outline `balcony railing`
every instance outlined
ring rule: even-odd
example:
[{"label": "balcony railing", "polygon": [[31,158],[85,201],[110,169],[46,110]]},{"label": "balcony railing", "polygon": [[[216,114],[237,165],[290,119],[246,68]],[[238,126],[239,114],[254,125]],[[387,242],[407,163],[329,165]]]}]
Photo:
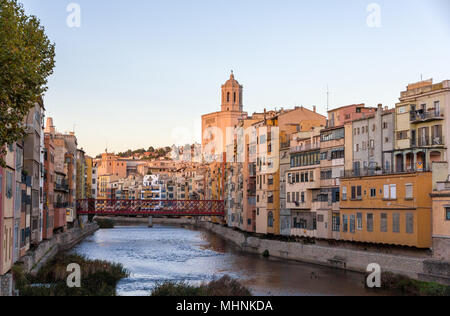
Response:
[{"label": "balcony railing", "polygon": [[320,149],[320,144],[306,144],[302,146],[296,146],[291,148],[290,151],[292,153],[296,153],[304,151],[314,150],[315,149]]},{"label": "balcony railing", "polygon": [[431,163],[422,169],[418,169],[417,167],[409,166],[403,167],[405,168],[398,167],[397,170],[389,169],[364,169],[346,170],[340,174],[342,178],[363,177],[367,176],[386,175],[392,175],[406,173],[423,172],[427,172],[431,171]]},{"label": "balcony railing", "polygon": [[437,119],[443,119],[443,118],[440,112],[435,110],[427,111],[420,110],[418,111],[414,111],[410,112],[410,121],[413,122],[417,122],[430,120]]},{"label": "balcony railing", "polygon": [[434,137],[419,136],[417,139],[413,138],[411,140],[411,147],[415,147],[436,146],[443,146],[445,143],[444,138],[441,136]]},{"label": "balcony railing", "polygon": [[69,185],[66,183],[55,183],[55,187],[54,189],[58,191],[69,191]]}]

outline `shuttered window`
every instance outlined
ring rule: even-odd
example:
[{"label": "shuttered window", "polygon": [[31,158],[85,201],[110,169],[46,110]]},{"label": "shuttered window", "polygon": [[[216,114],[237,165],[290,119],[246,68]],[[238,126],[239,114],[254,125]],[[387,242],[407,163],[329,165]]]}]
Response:
[{"label": "shuttered window", "polygon": [[405,199],[413,199],[413,184],[406,184],[405,187]]},{"label": "shuttered window", "polygon": [[393,216],[393,232],[396,233],[400,233],[400,214],[398,213],[394,213]]},{"label": "shuttered window", "polygon": [[414,234],[414,214],[412,213],[407,213],[406,216],[406,232],[409,234]]},{"label": "shuttered window", "polygon": [[367,231],[369,232],[373,232],[373,228],[374,224],[373,219],[373,215],[374,214],[371,213],[367,214]]},{"label": "shuttered window", "polygon": [[390,187],[390,199],[397,199],[397,193],[396,184],[391,184]]},{"label": "shuttered window", "polygon": [[351,215],[350,218],[350,231],[351,233],[355,233],[355,215]]},{"label": "shuttered window", "polygon": [[361,213],[357,213],[357,228],[358,230],[362,230],[363,228],[363,214]]},{"label": "shuttered window", "polygon": [[381,232],[388,232],[388,217],[386,213],[382,213],[381,215],[380,222],[380,226]]},{"label": "shuttered window", "polygon": [[343,232],[348,232],[348,219],[347,215],[344,214],[343,217]]},{"label": "shuttered window", "polygon": [[390,185],[384,185],[384,199],[387,200],[388,200],[390,195],[389,194],[389,189],[390,191],[389,186]]}]

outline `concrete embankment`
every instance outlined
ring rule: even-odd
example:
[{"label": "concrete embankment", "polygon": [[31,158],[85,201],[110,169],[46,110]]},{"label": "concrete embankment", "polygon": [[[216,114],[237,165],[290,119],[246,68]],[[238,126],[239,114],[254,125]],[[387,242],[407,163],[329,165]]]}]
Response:
[{"label": "concrete embankment", "polygon": [[[28,252],[24,257],[20,259],[23,269],[27,273],[36,274],[42,266],[46,264],[50,260],[59,252],[69,250],[88,236],[92,234],[98,229],[98,225],[95,223],[88,223],[82,228],[74,228],[60,234],[55,235],[52,239],[43,241],[37,248]],[[0,277],[0,296],[8,296],[12,295],[13,289],[13,278],[11,273],[10,273]]]},{"label": "concrete embankment", "polygon": [[[271,257],[302,262],[365,273],[369,264],[374,263],[379,264],[383,271],[404,275],[417,280],[432,281],[450,285],[450,262],[439,261],[421,256],[389,254],[371,251],[319,245],[266,239],[243,232],[209,222],[203,222],[193,219],[182,218],[178,219],[160,218],[153,218],[153,224],[178,225],[190,225],[210,231],[220,236],[246,252],[254,254],[262,254],[267,250]],[[117,224],[145,224],[149,221],[145,218],[115,218],[111,218]]]}]

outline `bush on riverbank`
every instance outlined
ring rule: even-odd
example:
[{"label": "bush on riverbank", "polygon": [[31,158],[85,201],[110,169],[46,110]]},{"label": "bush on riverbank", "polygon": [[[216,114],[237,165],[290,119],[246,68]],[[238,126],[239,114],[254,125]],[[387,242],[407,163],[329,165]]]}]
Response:
[{"label": "bush on riverbank", "polygon": [[113,229],[114,227],[114,223],[111,219],[99,218],[95,218],[95,220],[99,226],[100,229]]},{"label": "bush on riverbank", "polygon": [[450,296],[450,286],[443,285],[433,282],[418,281],[402,275],[398,275],[388,272],[382,273],[382,285],[384,289],[392,290],[397,292],[403,295],[414,296]]},{"label": "bush on riverbank", "polygon": [[[128,273],[121,264],[110,263],[105,261],[94,260],[90,260],[78,255],[60,254],[48,263],[38,272],[37,276],[26,275],[17,266],[15,273],[16,286],[21,296],[115,296],[117,283],[123,278],[128,277]],[[81,288],[69,288],[66,283],[67,278],[71,272],[67,272],[68,265],[74,263],[79,264],[81,271]]]},{"label": "bush on riverbank", "polygon": [[171,297],[190,296],[190,297],[195,296],[229,297],[233,296],[244,297],[252,296],[250,290],[243,286],[237,281],[228,276],[225,276],[220,279],[216,280],[197,286],[190,285],[184,282],[174,283],[176,282],[165,282],[157,285],[151,293],[151,296],[167,296]]}]

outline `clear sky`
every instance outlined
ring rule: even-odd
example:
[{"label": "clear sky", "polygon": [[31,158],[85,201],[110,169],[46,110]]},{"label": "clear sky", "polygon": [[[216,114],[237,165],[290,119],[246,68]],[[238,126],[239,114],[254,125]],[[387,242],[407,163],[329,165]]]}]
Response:
[{"label": "clear sky", "polygon": [[[394,105],[406,84],[433,77],[435,81],[450,79],[450,0],[390,0],[378,1],[344,0],[226,0],[56,0],[22,0],[27,13],[37,15],[45,26],[48,35],[56,44],[56,69],[49,81],[49,90],[44,98],[48,116],[52,116],[57,129],[64,132],[75,129],[80,146],[92,155],[103,152],[106,146],[112,151],[179,144],[194,140],[200,141],[200,115],[220,110],[220,87],[227,79],[232,68],[238,81],[244,85],[244,109],[250,113],[273,108],[316,105],[321,113],[326,113],[326,86],[331,88],[330,108],[357,103]],[[70,28],[65,21],[70,13],[65,10],[71,1],[80,5],[81,11],[81,27]],[[380,6],[381,27],[369,27],[367,6],[373,2]]]}]

